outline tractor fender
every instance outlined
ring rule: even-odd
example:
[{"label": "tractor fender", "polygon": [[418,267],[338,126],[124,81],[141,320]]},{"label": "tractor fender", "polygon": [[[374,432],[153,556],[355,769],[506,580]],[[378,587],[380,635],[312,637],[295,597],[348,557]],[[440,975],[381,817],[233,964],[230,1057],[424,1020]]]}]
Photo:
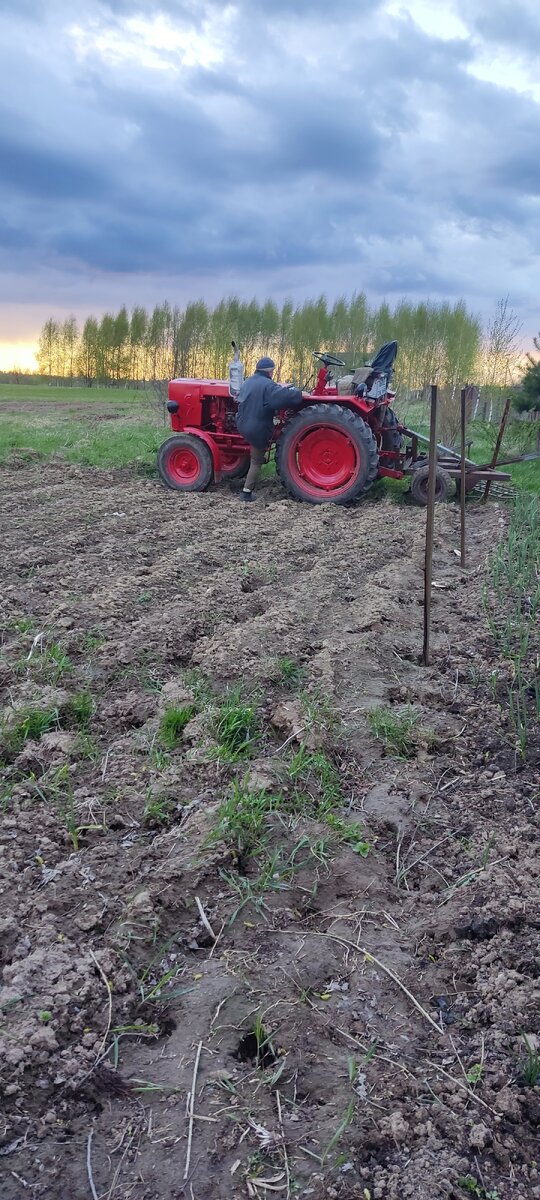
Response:
[{"label": "tractor fender", "polygon": [[208,447],[212,456],[214,472],[214,482],[220,482],[221,478],[221,460],[219,448],[210,434],[196,427],[186,426],[182,432],[198,438],[205,443]]}]

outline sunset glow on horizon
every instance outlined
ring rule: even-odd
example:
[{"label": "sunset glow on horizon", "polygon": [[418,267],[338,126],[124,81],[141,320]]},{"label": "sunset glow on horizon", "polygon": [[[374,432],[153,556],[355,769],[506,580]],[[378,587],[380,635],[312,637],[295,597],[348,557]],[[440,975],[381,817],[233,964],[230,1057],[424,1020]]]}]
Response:
[{"label": "sunset glow on horizon", "polygon": [[36,358],[37,342],[24,342],[0,342],[0,371],[8,372],[17,369],[27,372],[33,372],[37,370],[37,362]]}]

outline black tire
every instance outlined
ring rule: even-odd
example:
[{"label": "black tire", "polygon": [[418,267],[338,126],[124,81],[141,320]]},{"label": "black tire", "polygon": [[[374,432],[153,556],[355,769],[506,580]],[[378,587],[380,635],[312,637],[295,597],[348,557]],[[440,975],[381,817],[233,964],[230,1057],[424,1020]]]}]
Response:
[{"label": "black tire", "polygon": [[159,449],[157,457],[157,466],[162,479],[169,488],[182,491],[197,492],[206,490],[213,478],[214,472],[212,456],[208,447],[202,439],[190,434],[177,434],[166,440]]},{"label": "black tire", "polygon": [[389,407],[385,407],[382,414],[380,423],[383,431],[381,435],[381,450],[388,452],[400,452],[403,444],[403,437],[397,426],[400,424],[394,410]]},{"label": "black tire", "polygon": [[314,504],[333,503],[342,505],[349,504],[367,492],[377,477],[379,459],[376,440],[369,426],[357,414],[342,406],[331,404],[317,404],[304,409],[287,422],[276,444],[276,464],[278,476],[289,493],[296,499]]},{"label": "black tire", "polygon": [[[428,496],[429,478],[430,470],[428,465],[415,469],[411,478],[411,495],[416,504],[422,506],[426,506],[428,502]],[[436,467],[436,479],[435,498],[436,502],[442,502],[447,500],[449,495],[451,483],[451,477],[442,468]]]},{"label": "black tire", "polygon": [[234,467],[221,466],[221,475],[224,480],[232,480],[246,477],[250,464],[250,456],[248,452],[242,458]]}]

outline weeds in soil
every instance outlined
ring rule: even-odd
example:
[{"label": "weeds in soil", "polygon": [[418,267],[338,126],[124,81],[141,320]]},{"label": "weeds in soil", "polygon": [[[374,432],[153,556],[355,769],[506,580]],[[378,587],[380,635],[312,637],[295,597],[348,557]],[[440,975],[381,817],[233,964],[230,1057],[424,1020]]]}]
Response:
[{"label": "weeds in soil", "polygon": [[282,892],[289,889],[297,872],[308,865],[315,865],[317,872],[321,866],[327,868],[330,860],[330,856],[324,842],[319,841],[312,844],[307,836],[298,841],[289,854],[284,853],[282,849],[275,849],[269,855],[258,860],[259,873],[254,879],[220,869],[220,877],[227,883],[238,900],[228,920],[229,927],[233,924],[248,904],[252,904],[256,912],[264,917],[269,910],[266,901],[266,896],[273,892]]},{"label": "weeds in soil", "polygon": [[239,854],[256,856],[264,851],[269,837],[269,820],[273,815],[292,824],[300,817],[316,820],[326,825],[337,841],[350,845],[353,850],[363,856],[368,855],[370,847],[363,835],[363,829],[358,823],[345,821],[334,809],[344,803],[337,769],[322,751],[311,751],[301,748],[293,757],[288,771],[294,788],[286,793],[269,793],[262,790],[254,791],[241,784],[234,783],[228,796],[218,810],[217,823],[211,836],[211,841],[223,841],[232,846]]},{"label": "weeds in soil", "polygon": [[318,690],[310,691],[304,690],[298,693],[306,716],[306,728],[330,732],[336,732],[339,727],[339,717],[330,698]]},{"label": "weeds in soil", "polygon": [[152,766],[156,771],[161,772],[165,770],[171,765],[172,759],[171,754],[167,751],[153,745],[149,747],[149,759]]},{"label": "weeds in soil", "polygon": [[383,707],[375,709],[367,714],[367,721],[372,733],[383,745],[386,754],[401,759],[410,759],[416,756],[419,740],[429,743],[435,738],[431,731],[420,729],[421,714],[410,705],[398,710]]},{"label": "weeds in soil", "polygon": [[351,1100],[348,1105],[335,1131],[324,1149],[320,1155],[315,1153],[304,1146],[301,1147],[308,1156],[314,1159],[319,1163],[321,1167],[324,1167],[334,1148],[338,1145],[347,1129],[351,1123],[355,1110],[355,1102]]},{"label": "weeds in soil", "polygon": [[[364,857],[369,853],[370,846],[363,836],[363,829],[358,823],[346,821],[336,813],[335,809],[344,805],[340,775],[334,764],[323,751],[311,751],[302,746],[290,763],[289,774],[296,787],[294,800],[297,811],[301,811],[325,823],[334,834],[339,841],[350,845],[354,851]],[[300,788],[309,789],[307,793]]]},{"label": "weeds in soil", "polygon": [[160,723],[158,735],[161,745],[168,750],[173,750],[177,745],[185,728],[196,714],[196,707],[192,704],[188,704],[180,707],[171,706],[166,709],[163,715]]},{"label": "weeds in soil", "polygon": [[522,758],[526,756],[532,726],[540,721],[540,573],[537,568],[540,557],[540,504],[537,496],[518,495],[512,511],[506,538],[498,544],[488,563],[488,582],[484,594],[484,605],[489,629],[503,660],[506,697],[510,722],[515,733],[517,749]]},{"label": "weeds in soil", "polygon": [[213,696],[211,687],[208,681],[201,671],[195,668],[191,668],[183,671],[182,678],[185,685],[192,694],[197,705],[202,708],[208,707],[212,702]]},{"label": "weeds in soil", "polygon": [[302,681],[304,672],[302,667],[292,658],[286,656],[277,659],[276,666],[280,680],[284,686],[293,691],[298,689]]},{"label": "weeds in soil", "polygon": [[72,671],[72,664],[70,658],[57,643],[53,643],[48,646],[43,645],[43,634],[37,634],[33,641],[30,652],[19,659],[15,666],[17,674],[22,675],[31,673],[33,677],[37,677],[40,681],[56,685],[63,676]]},{"label": "weeds in soil", "polygon": [[144,810],[144,819],[146,824],[153,826],[167,823],[170,817],[174,806],[171,800],[165,797],[154,797],[150,796],[147,800]]},{"label": "weeds in soil", "polygon": [[56,707],[40,708],[36,706],[29,706],[17,711],[15,719],[11,724],[5,723],[2,730],[1,738],[4,752],[9,756],[15,756],[19,754],[27,741],[38,741],[46,732],[59,727],[59,713]]},{"label": "weeds in soil", "polygon": [[467,1193],[477,1198],[477,1200],[500,1200],[499,1193],[496,1189],[487,1191],[473,1176],[469,1175],[458,1179],[457,1184]]},{"label": "weeds in soil", "polygon": [[228,796],[220,806],[217,816],[217,823],[211,837],[211,841],[223,841],[230,845],[240,854],[256,854],[264,850],[266,843],[266,828],[268,816],[282,807],[284,798],[279,794],[273,795],[262,791],[253,791],[239,783],[234,783]]},{"label": "weeds in soil", "polygon": [[214,731],[217,744],[217,756],[227,762],[233,763],[249,756],[259,731],[256,706],[242,701],[239,689],[233,689],[226,696],[220,705],[214,719]]},{"label": "weeds in soil", "polygon": [[540,1062],[539,1053],[537,1047],[531,1044],[525,1033],[522,1037],[527,1054],[527,1057],[522,1069],[522,1077],[526,1086],[531,1087],[536,1087],[540,1078]]},{"label": "weeds in soil", "polygon": [[89,631],[84,635],[83,642],[84,648],[90,651],[98,648],[107,642],[105,635],[97,631]]},{"label": "weeds in soil", "polygon": [[79,823],[72,783],[67,764],[42,777],[40,784],[33,778],[33,785],[38,795],[44,803],[52,801],[76,853],[79,849],[81,834],[91,832],[103,832],[105,825],[96,823],[85,824]]},{"label": "weeds in soil", "polygon": [[141,999],[141,1006],[149,1002],[158,1002],[185,995],[195,989],[190,986],[179,988],[174,988],[175,981],[184,972],[184,963],[180,961],[176,962],[169,968],[160,974],[150,972],[156,960],[153,960],[142,975],[139,981],[139,992]]},{"label": "weeds in soil", "polygon": [[473,1087],[479,1083],[482,1078],[484,1071],[484,1064],[479,1062],[473,1064],[466,1073],[465,1077],[468,1084]]},{"label": "weeds in soil", "polygon": [[14,628],[22,634],[33,632],[36,626],[34,618],[28,617],[24,617],[14,621]]},{"label": "weeds in soil", "polygon": [[63,711],[63,715],[67,724],[76,726],[79,730],[83,731],[87,730],[92,717],[95,711],[95,703],[93,697],[86,690],[71,696]]}]

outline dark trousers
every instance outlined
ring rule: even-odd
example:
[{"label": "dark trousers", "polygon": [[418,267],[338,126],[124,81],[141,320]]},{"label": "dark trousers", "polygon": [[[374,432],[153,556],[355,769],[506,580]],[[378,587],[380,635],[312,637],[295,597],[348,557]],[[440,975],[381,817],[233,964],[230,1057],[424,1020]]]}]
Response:
[{"label": "dark trousers", "polygon": [[244,491],[253,491],[259,478],[260,473],[264,460],[267,451],[250,445],[250,465],[243,487]]}]

